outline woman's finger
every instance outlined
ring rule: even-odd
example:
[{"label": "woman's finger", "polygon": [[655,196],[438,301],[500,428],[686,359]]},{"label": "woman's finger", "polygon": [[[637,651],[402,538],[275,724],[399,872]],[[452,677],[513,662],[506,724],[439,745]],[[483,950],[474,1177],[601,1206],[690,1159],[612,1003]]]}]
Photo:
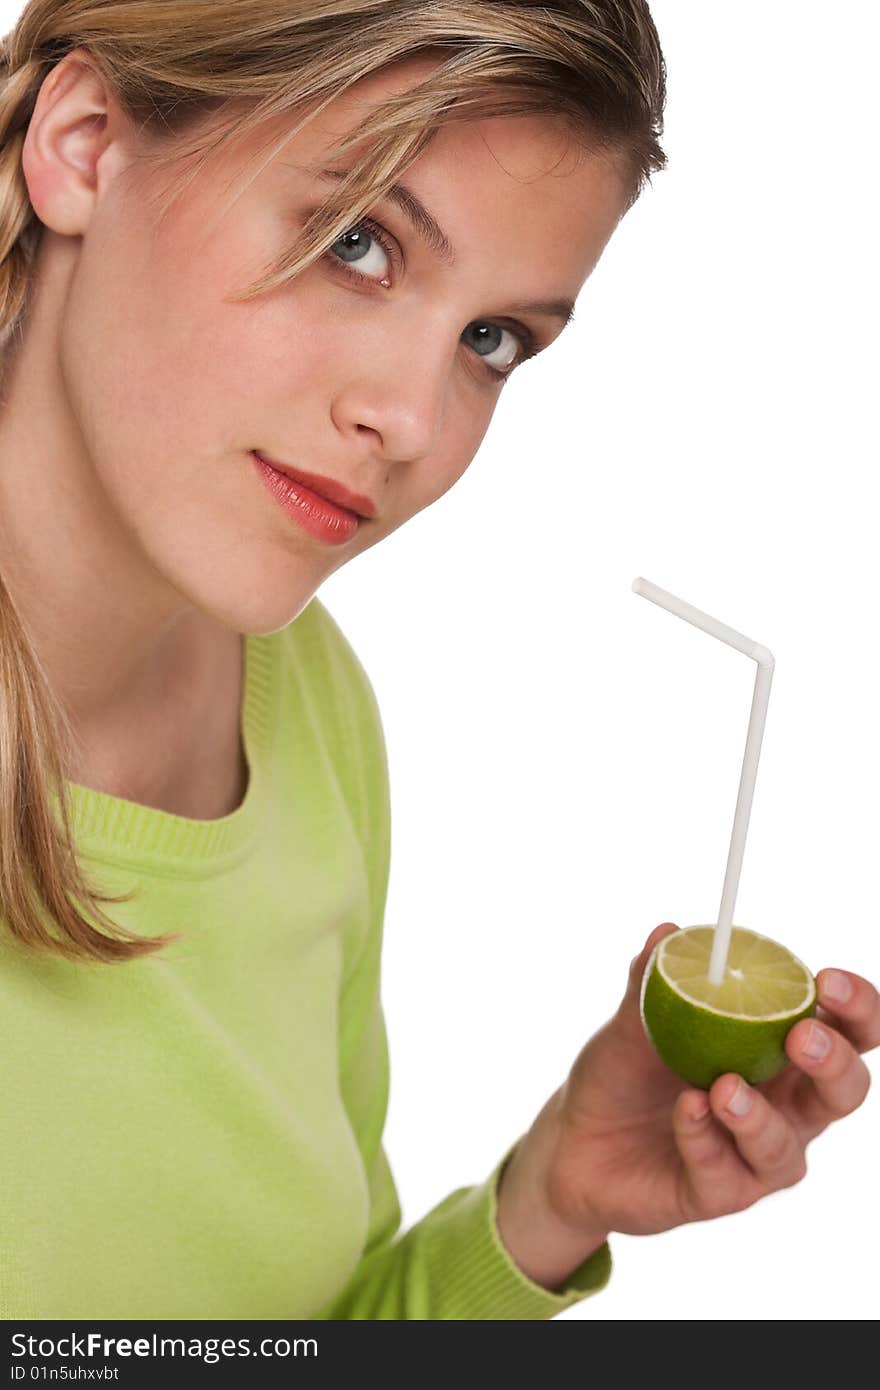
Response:
[{"label": "woman's finger", "polygon": [[834,1026],[851,1042],[856,1051],[864,1053],[880,1045],[880,995],[872,983],[859,975],[838,969],[826,968],[817,974],[818,1001]]},{"label": "woman's finger", "polygon": [[705,1091],[684,1091],[677,1097],[672,1114],[675,1141],[686,1171],[686,1197],[688,1205],[683,1214],[686,1220],[695,1220],[728,1213],[745,1207],[761,1195],[752,1174],[740,1156],[731,1137],[718,1122],[713,1114]]},{"label": "woman's finger", "polygon": [[768,1101],[766,1097],[748,1084],[737,1074],[727,1073],[714,1082],[709,1093],[713,1114],[731,1133],[741,1156],[762,1186],[768,1190],[779,1190],[793,1185],[804,1177],[807,1170],[803,1146],[790,1119]]},{"label": "woman's finger", "polygon": [[811,1088],[799,1087],[796,1093],[800,1121],[805,1122],[811,1134],[817,1133],[829,1123],[853,1112],[864,1101],[871,1084],[871,1075],[866,1064],[853,1045],[834,1028],[812,1019],[804,1019],[791,1028],[785,1039],[785,1051],[793,1063],[811,1079]]}]

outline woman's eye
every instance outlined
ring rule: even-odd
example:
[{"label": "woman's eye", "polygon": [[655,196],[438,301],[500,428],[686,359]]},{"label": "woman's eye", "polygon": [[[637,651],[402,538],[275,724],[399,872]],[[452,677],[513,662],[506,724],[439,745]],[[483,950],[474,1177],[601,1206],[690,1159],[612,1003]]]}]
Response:
[{"label": "woman's eye", "polygon": [[[341,235],[327,250],[341,271],[354,280],[369,280],[391,289],[393,273],[398,269],[398,255],[391,240],[378,225],[367,218]],[[524,330],[522,335],[500,325],[486,321],[475,321],[463,331],[462,339],[485,363],[491,374],[502,379],[510,375],[514,367],[535,353],[536,347]]]},{"label": "woman's eye", "polygon": [[508,375],[518,359],[522,360],[528,353],[522,340],[510,330],[494,323],[477,321],[468,326],[462,335],[463,340],[479,354],[487,364],[502,376]]},{"label": "woman's eye", "polygon": [[390,250],[375,227],[368,223],[361,223],[338,238],[329,249],[333,256],[343,263],[344,267],[357,275],[386,282],[393,268]]}]

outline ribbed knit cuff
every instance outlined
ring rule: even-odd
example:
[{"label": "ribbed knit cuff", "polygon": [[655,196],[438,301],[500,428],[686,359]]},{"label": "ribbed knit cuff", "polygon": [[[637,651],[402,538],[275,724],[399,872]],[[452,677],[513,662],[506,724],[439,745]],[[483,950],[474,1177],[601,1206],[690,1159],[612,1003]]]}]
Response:
[{"label": "ribbed knit cuff", "polygon": [[611,1253],[607,1240],[572,1273],[563,1289],[553,1292],[534,1282],[515,1263],[500,1237],[497,1225],[497,1195],[501,1171],[516,1147],[513,1143],[484,1183],[452,1193],[432,1212],[430,1244],[439,1256],[442,1252],[443,1292],[439,1301],[444,1319],[527,1320],[546,1320],[606,1286],[612,1271]]}]

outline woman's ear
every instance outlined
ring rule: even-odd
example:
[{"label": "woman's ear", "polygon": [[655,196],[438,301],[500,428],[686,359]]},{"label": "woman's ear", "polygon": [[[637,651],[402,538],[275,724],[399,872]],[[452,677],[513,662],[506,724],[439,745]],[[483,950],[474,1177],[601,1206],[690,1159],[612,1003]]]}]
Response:
[{"label": "woman's ear", "polygon": [[65,56],[45,78],[40,89],[22,150],[22,169],[34,211],[45,226],[65,237],[84,234],[102,191],[116,173],[130,161],[131,124],[120,107],[112,88],[86,50],[79,47]]}]

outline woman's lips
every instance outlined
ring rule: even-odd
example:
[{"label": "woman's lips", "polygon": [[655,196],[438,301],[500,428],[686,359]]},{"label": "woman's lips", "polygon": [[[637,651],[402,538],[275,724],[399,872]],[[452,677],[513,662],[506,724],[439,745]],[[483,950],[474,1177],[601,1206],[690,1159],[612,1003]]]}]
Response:
[{"label": "woman's lips", "polygon": [[253,451],[251,457],[260,478],[289,518],[308,534],[322,542],[337,545],[345,544],[355,536],[361,524],[361,518],[356,512],[337,505],[290,476],[267,463],[261,455]]},{"label": "woman's lips", "polygon": [[301,483],[307,488],[340,507],[353,512],[359,516],[371,519],[375,518],[377,509],[369,497],[353,493],[335,480],[291,467],[255,450],[255,455],[275,470],[288,476],[292,481]]}]

